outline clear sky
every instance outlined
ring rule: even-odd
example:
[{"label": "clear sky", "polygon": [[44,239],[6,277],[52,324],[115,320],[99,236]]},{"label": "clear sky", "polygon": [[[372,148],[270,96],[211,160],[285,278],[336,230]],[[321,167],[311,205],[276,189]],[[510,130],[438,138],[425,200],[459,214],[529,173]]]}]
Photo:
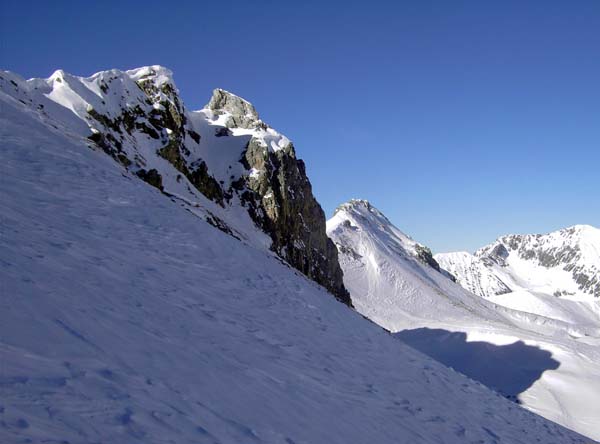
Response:
[{"label": "clear sky", "polygon": [[545,232],[580,222],[600,227],[600,0],[405,1],[192,1],[188,2],[78,1],[1,1],[0,66],[28,77],[47,77],[58,67],[77,75],[89,75],[100,70],[158,64],[170,67],[188,108],[202,108],[215,87],[225,88],[253,102],[264,120],[294,141],[299,156],[304,159],[317,197],[329,217],[337,205],[354,197],[368,199],[404,231],[436,251],[463,250],[471,251],[505,233]]}]

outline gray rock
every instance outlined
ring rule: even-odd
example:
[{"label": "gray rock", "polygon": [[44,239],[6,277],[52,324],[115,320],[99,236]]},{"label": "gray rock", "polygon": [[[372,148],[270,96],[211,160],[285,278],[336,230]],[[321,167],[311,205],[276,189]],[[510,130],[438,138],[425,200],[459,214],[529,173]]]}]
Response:
[{"label": "gray rock", "polygon": [[248,178],[246,187],[250,192],[245,201],[253,208],[250,212],[257,224],[270,235],[273,241],[272,248],[290,264],[334,294],[336,298],[346,304],[351,305],[350,297],[343,283],[343,275],[338,259],[337,249],[326,233],[326,220],[324,212],[312,194],[312,187],[306,174],[304,162],[296,158],[294,147],[291,143],[280,151],[272,152],[253,139],[249,143],[242,161],[247,169],[254,168],[263,172],[256,178]]},{"label": "gray rock", "polygon": [[226,112],[231,114],[225,125],[227,128],[236,128],[253,129],[265,124],[260,121],[259,116],[252,104],[245,100],[227,91],[220,89],[215,89],[207,107],[218,115],[222,114]]}]

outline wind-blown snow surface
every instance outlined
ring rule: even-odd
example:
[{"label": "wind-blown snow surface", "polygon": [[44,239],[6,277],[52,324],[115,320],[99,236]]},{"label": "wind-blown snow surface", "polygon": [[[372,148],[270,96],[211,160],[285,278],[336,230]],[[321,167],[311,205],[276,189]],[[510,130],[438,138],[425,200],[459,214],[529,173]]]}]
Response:
[{"label": "wind-blown snow surface", "polygon": [[[497,381],[496,388],[512,398],[516,396],[524,406],[546,417],[596,439],[600,438],[600,360],[600,322],[571,323],[560,319],[503,307],[467,291],[418,257],[419,244],[396,228],[384,215],[366,201],[355,200],[340,206],[328,223],[328,233],[338,247],[345,282],[357,310],[375,322],[393,332],[402,332],[399,337],[484,382]],[[534,361],[541,357],[535,372],[530,368],[512,368],[515,364],[527,366],[529,358]],[[516,387],[504,374],[511,370],[517,378],[524,378]]]},{"label": "wind-blown snow surface", "polygon": [[197,442],[202,443],[422,443],[507,442],[582,443],[588,441],[523,409],[406,346],[343,305],[266,250],[232,238],[129,173],[102,152],[90,149],[84,138],[51,127],[17,101],[0,92],[2,246],[1,271],[0,351],[1,355],[0,442],[133,443]]}]

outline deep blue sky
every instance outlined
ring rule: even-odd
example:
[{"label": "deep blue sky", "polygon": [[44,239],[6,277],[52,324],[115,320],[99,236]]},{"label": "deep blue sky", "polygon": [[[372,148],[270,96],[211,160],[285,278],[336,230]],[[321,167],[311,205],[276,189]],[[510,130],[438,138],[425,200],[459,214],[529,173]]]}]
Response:
[{"label": "deep blue sky", "polygon": [[253,102],[264,120],[292,139],[307,168],[316,195],[329,217],[338,204],[354,197],[367,198],[400,228],[435,251],[472,250],[510,232],[544,232],[582,222],[600,227],[600,0],[406,1],[333,2],[237,1],[152,2],[2,1],[0,66],[28,77],[48,77],[57,67],[81,76],[112,67],[124,69],[159,63],[172,69],[186,105],[195,109],[206,104],[214,87],[223,87]]}]

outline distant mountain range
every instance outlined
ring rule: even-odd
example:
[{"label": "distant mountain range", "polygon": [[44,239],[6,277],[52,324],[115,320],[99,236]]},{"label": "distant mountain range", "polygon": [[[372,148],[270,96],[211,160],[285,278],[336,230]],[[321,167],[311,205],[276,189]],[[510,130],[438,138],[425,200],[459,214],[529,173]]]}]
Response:
[{"label": "distant mountain range", "polygon": [[442,267],[454,275],[462,286],[481,297],[489,297],[522,290],[560,297],[585,300],[589,296],[600,298],[600,229],[587,225],[578,225],[543,235],[511,235],[503,236],[493,243],[480,249],[472,255],[464,252],[439,254],[434,257]]}]

